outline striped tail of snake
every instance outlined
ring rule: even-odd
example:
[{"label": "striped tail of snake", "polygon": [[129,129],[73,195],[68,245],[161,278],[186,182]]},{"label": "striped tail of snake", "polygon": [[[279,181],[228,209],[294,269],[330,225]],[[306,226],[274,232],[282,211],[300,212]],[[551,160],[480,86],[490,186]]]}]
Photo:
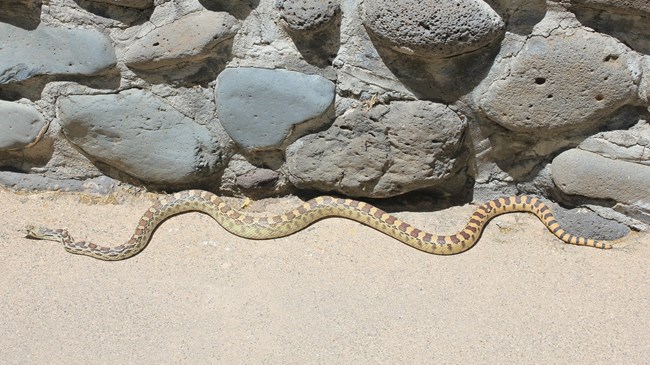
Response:
[{"label": "striped tail of snake", "polygon": [[63,229],[50,229],[34,226],[28,226],[23,229],[27,237],[61,242],[66,250],[71,253],[89,256],[102,260],[122,260],[133,256],[141,252],[149,242],[156,228],[167,218],[184,212],[199,211],[209,215],[228,231],[238,236],[251,239],[271,239],[290,235],[303,229],[320,219],[328,217],[344,217],[369,226],[421,251],[439,255],[448,255],[460,253],[469,249],[478,241],[487,222],[498,215],[513,212],[529,212],[537,216],[552,233],[566,243],[603,249],[613,248],[609,243],[572,235],[562,229],[547,206],[536,197],[522,196],[495,199],[479,206],[471,216],[469,222],[459,233],[451,235],[436,235],[422,231],[386,212],[369,204],[355,200],[321,196],[308,201],[297,208],[280,215],[264,217],[257,217],[238,211],[227,204],[218,196],[209,192],[197,190],[187,190],[162,198],[143,214],[133,235],[128,242],[118,246],[109,247],[81,241],[77,242]]}]

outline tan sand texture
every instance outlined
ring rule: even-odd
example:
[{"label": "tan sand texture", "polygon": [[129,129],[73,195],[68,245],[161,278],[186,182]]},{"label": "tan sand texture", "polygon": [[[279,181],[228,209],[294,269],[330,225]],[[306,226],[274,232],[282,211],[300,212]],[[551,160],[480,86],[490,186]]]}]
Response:
[{"label": "tan sand texture", "polygon": [[[65,252],[59,243],[26,239],[17,229],[29,224],[68,228],[74,237],[117,246],[129,238],[140,216],[154,202],[149,195],[96,198],[76,194],[46,193],[24,195],[1,191],[0,262],[3,273],[0,277],[0,364],[456,364],[461,363],[484,364],[507,363],[530,364],[650,364],[650,238],[647,233],[633,233],[608,250],[566,245],[556,238],[532,215],[518,213],[494,218],[473,250],[449,257],[425,254],[360,224],[343,219],[326,219],[290,237],[265,241],[249,241],[229,234],[208,216],[193,212],[167,220],[157,231],[148,247],[134,258],[118,262],[105,262]],[[473,210],[472,205],[431,213],[396,212],[399,217],[427,231],[448,235],[462,228]],[[246,209],[278,213],[301,203],[297,198],[255,201]]]}]

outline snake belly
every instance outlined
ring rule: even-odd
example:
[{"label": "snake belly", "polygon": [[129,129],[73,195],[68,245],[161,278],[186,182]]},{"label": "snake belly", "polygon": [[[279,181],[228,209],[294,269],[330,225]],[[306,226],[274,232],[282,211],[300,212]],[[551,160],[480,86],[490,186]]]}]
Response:
[{"label": "snake belly", "polygon": [[143,214],[134,233],[127,243],[117,246],[104,246],[84,241],[75,241],[66,230],[29,226],[25,229],[29,237],[61,242],[69,253],[89,256],[103,260],[122,260],[138,254],[146,247],[157,227],[168,218],[178,214],[193,211],[201,212],[209,215],[228,231],[240,237],[259,240],[276,238],[290,235],[303,229],[321,219],[329,217],[343,217],[362,223],[421,251],[438,255],[449,255],[463,252],[471,248],[478,241],[485,226],[492,218],[502,214],[514,212],[528,212],[536,215],[552,233],[566,243],[603,249],[608,249],[612,247],[609,243],[572,235],[561,228],[548,207],[538,198],[525,195],[494,199],[481,205],[475,210],[466,226],[458,233],[451,235],[435,235],[421,230],[370,204],[355,200],[323,196],[312,199],[292,210],[279,215],[259,217],[240,212],[229,205],[217,195],[203,190],[187,190],[163,197]]}]

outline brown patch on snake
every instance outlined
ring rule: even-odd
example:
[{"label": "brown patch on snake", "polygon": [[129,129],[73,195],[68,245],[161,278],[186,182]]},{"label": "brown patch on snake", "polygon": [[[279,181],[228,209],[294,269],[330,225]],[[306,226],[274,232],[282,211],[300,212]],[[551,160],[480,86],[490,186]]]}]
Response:
[{"label": "brown patch on snake", "polygon": [[406,232],[406,229],[410,226],[407,223],[403,222],[401,222],[397,228],[401,231],[404,232]]},{"label": "brown patch on snake", "polygon": [[417,238],[422,231],[416,228],[413,228],[411,232],[410,231],[410,235],[413,237],[416,237]]}]

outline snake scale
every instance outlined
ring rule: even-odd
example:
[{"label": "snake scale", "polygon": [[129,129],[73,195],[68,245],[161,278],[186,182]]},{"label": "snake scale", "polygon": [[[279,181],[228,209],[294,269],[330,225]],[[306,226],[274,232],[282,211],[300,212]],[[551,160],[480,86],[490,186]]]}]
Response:
[{"label": "snake scale", "polygon": [[608,249],[612,247],[609,243],[572,235],[562,229],[547,206],[536,197],[518,196],[494,199],[478,207],[471,216],[469,222],[459,233],[447,236],[435,235],[420,230],[384,211],[367,203],[354,200],[323,196],[312,199],[293,210],[280,215],[261,217],[252,216],[234,209],[213,193],[199,190],[187,190],[162,198],[144,213],[133,235],[127,243],[117,246],[109,247],[81,241],[76,242],[65,229],[51,229],[35,226],[26,226],[24,231],[28,237],[61,242],[69,253],[89,256],[102,260],[122,260],[136,255],[146,247],[157,227],[167,218],[184,212],[199,211],[209,215],[228,231],[238,236],[253,239],[271,239],[290,235],[303,229],[320,219],[333,216],[347,218],[369,226],[419,250],[438,255],[450,255],[469,250],[478,240],[487,222],[498,215],[513,212],[530,212],[539,218],[552,233],[566,243],[603,249]]}]

